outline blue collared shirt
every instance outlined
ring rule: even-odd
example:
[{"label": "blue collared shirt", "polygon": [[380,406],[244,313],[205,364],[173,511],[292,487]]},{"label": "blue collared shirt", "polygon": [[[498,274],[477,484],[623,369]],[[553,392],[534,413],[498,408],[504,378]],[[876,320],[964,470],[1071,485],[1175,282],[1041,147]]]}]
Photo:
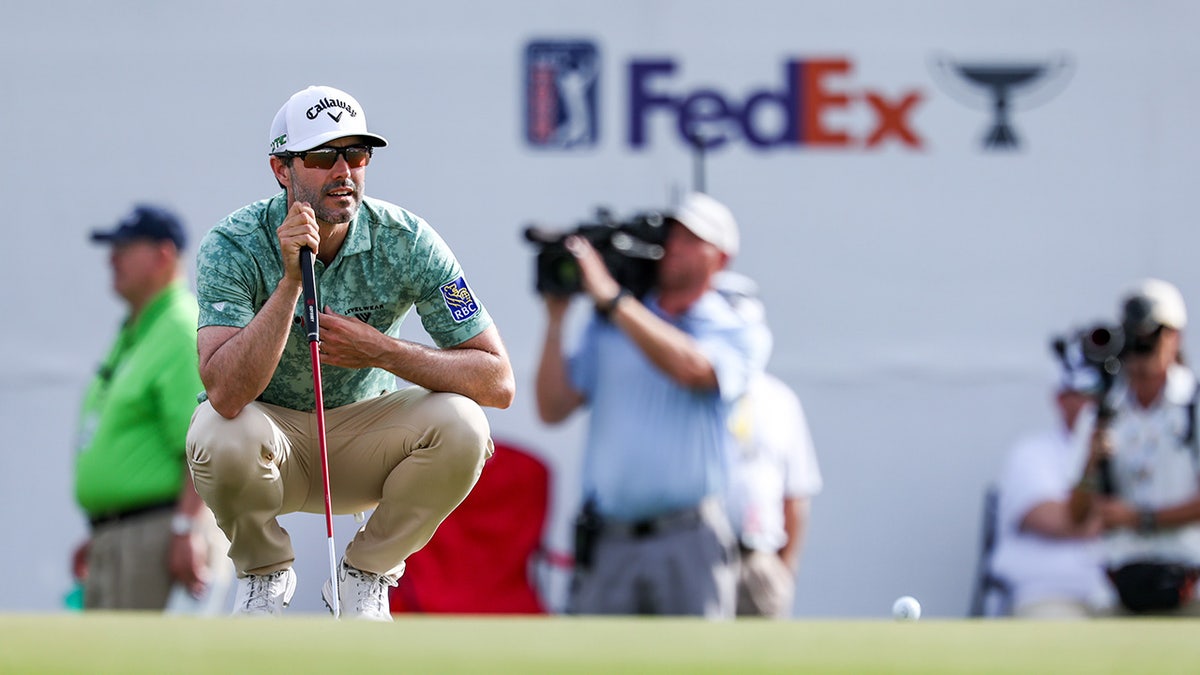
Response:
[{"label": "blue collared shirt", "polygon": [[764,324],[743,319],[719,293],[709,291],[679,317],[666,316],[652,293],[644,301],[649,310],[693,337],[714,368],[719,386],[713,390],[685,389],[659,370],[620,329],[596,316],[588,323],[577,351],[567,360],[572,385],[586,396],[591,412],[584,459],[584,494],[595,499],[601,515],[622,521],[635,521],[698,505],[705,497],[721,495],[727,487],[731,441],[726,421],[731,407],[746,390],[749,380],[764,368],[770,354],[770,334]]}]

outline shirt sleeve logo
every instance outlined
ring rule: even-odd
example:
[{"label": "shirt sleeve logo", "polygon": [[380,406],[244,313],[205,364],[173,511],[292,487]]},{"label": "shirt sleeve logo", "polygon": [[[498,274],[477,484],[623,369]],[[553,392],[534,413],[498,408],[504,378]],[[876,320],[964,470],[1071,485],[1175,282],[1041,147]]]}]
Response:
[{"label": "shirt sleeve logo", "polygon": [[463,277],[459,276],[456,280],[439,287],[447,307],[456,323],[460,323],[478,314],[480,310],[480,305],[473,296]]}]

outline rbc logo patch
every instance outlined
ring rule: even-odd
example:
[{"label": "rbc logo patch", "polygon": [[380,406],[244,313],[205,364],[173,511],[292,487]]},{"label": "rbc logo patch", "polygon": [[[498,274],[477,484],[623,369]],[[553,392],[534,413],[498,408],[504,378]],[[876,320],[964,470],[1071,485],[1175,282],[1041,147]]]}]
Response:
[{"label": "rbc logo patch", "polygon": [[525,133],[527,141],[537,148],[564,149],[594,146],[598,138],[598,116],[597,105],[600,68],[599,52],[595,44],[589,41],[576,40],[572,41],[535,41],[528,43],[525,52]]},{"label": "rbc logo patch", "polygon": [[446,305],[456,323],[460,323],[476,315],[480,311],[480,306],[473,296],[463,277],[459,276],[456,280],[439,287]]}]

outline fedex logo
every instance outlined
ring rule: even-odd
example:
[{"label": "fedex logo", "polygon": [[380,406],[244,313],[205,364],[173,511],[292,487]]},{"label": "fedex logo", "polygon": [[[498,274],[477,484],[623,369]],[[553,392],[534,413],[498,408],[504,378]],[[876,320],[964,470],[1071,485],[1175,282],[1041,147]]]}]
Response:
[{"label": "fedex logo", "polygon": [[[924,95],[915,89],[891,97],[848,81],[853,65],[848,59],[792,59],[784,64],[782,82],[778,88],[752,91],[743,97],[734,97],[710,87],[680,92],[669,85],[678,68],[674,59],[634,60],[629,65],[629,97],[628,144],[636,149],[649,145],[649,122],[658,116],[673,117],[678,134],[685,141],[698,136],[709,149],[740,139],[760,149],[791,145],[832,148],[872,148],[890,141],[912,149],[921,149],[924,142],[913,127],[911,117]],[[865,112],[868,123],[852,129],[844,118],[862,118]]]}]

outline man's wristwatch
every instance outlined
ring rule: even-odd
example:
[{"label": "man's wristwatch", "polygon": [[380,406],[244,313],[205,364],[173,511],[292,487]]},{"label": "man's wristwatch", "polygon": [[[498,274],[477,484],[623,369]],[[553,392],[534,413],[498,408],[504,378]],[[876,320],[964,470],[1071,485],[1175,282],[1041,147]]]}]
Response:
[{"label": "man's wristwatch", "polygon": [[596,304],[596,309],[606,320],[616,308],[622,299],[632,295],[628,290],[622,287],[610,300]]},{"label": "man's wristwatch", "polygon": [[186,536],[192,533],[194,526],[194,519],[182,513],[175,513],[170,524],[172,534],[176,536]]}]

